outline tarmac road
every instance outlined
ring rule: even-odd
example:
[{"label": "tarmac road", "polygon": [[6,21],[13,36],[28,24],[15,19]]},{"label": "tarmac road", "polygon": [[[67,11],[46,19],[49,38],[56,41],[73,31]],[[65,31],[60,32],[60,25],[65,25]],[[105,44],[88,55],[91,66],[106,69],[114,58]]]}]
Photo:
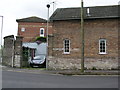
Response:
[{"label": "tarmac road", "polygon": [[77,76],[71,76],[59,75],[55,75],[44,73],[43,74],[41,73],[37,74],[33,73],[20,72],[8,71],[3,70],[2,73],[2,87],[5,88],[118,88],[118,78],[117,74],[116,76],[94,76],[96,75],[92,76],[93,75],[88,76],[84,75],[83,77],[83,75]]}]

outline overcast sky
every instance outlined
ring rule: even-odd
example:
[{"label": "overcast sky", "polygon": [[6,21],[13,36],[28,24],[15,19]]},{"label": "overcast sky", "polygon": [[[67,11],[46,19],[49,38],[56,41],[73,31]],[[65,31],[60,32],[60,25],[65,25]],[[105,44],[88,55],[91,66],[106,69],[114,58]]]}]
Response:
[{"label": "overcast sky", "polygon": [[[80,3],[81,1],[79,0],[0,0],[0,15],[4,16],[4,17],[3,21],[4,19],[3,31],[3,35],[2,35],[3,37],[9,35],[15,35],[16,37],[17,33],[18,27],[16,20],[16,19],[27,18],[25,17],[35,16],[40,17],[46,19],[47,17],[47,10],[46,6],[47,4],[52,2],[54,1],[55,3],[55,9],[58,8],[75,7],[80,7]],[[118,5],[118,3],[120,0],[83,0],[84,2],[84,6],[96,6],[113,5]],[[51,4],[50,12],[52,15],[53,11],[53,4]],[[0,29],[1,27],[1,20],[2,20],[0,16]],[[1,32],[0,34],[1,36]]]}]

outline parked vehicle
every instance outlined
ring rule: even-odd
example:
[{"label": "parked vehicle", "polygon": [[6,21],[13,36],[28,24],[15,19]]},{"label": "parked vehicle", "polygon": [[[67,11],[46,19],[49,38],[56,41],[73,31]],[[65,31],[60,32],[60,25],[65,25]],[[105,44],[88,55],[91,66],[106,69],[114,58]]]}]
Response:
[{"label": "parked vehicle", "polygon": [[41,67],[46,67],[46,56],[44,55],[38,55],[40,56],[35,56],[32,60],[31,58],[30,65],[32,67],[36,66]]}]

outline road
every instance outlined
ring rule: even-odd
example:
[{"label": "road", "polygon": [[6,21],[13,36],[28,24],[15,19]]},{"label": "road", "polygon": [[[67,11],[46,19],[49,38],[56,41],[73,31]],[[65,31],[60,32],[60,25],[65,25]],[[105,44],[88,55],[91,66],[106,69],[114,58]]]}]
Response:
[{"label": "road", "polygon": [[32,73],[20,72],[7,71],[3,71],[2,74],[2,80],[3,78],[2,82],[3,88],[117,88],[118,86],[118,76],[67,76],[61,75],[39,74]]}]

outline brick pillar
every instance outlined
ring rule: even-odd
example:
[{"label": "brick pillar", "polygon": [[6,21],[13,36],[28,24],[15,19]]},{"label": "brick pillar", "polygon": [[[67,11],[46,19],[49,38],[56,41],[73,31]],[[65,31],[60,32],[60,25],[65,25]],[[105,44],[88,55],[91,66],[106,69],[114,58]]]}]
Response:
[{"label": "brick pillar", "polygon": [[12,35],[4,37],[4,44],[3,53],[3,57],[2,64],[8,66],[13,66],[14,52],[14,35]]},{"label": "brick pillar", "polygon": [[52,69],[50,67],[50,63],[52,59],[53,61],[53,40],[54,36],[53,35],[49,35],[48,42],[48,49],[47,53],[48,53],[47,61],[47,65],[48,69]]},{"label": "brick pillar", "polygon": [[14,54],[15,52],[14,61],[14,67],[21,67],[22,65],[22,45],[23,37],[19,36],[16,36],[15,46],[15,50]]},{"label": "brick pillar", "polygon": [[53,35],[49,35],[48,40],[48,46],[49,44],[48,49],[48,56],[53,56]]}]

